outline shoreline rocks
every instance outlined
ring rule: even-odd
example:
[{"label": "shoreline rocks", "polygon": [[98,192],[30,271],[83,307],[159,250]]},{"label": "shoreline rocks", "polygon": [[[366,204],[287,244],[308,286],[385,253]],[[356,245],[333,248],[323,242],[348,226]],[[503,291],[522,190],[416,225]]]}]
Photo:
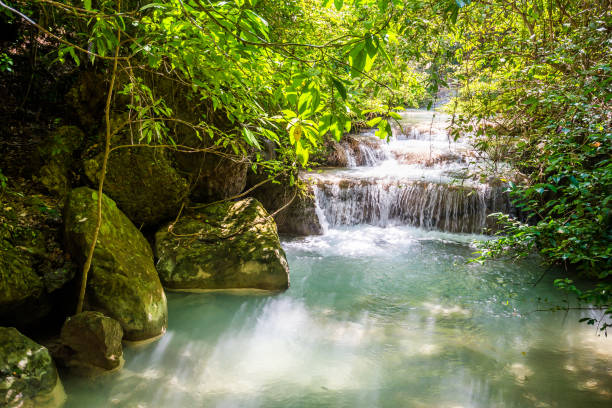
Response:
[{"label": "shoreline rocks", "polygon": [[[131,221],[136,225],[157,226],[161,223],[175,217],[178,212],[184,199],[188,196],[189,190],[187,180],[180,176],[163,150],[145,145],[139,147],[121,148],[110,153],[104,187],[104,193],[114,200]],[[98,185],[103,156],[100,154],[95,157],[84,162],[84,170],[87,177],[94,185]]]}]

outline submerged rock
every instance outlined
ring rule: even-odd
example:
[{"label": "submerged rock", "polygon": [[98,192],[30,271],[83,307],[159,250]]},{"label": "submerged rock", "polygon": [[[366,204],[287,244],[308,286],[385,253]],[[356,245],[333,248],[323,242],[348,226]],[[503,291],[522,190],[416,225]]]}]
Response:
[{"label": "submerged rock", "polygon": [[106,372],[120,369],[123,364],[123,358],[122,343],[123,331],[119,322],[98,312],[86,311],[69,318],[61,329],[61,343],[66,349],[66,355],[62,363],[81,375],[92,376]]},{"label": "submerged rock", "polygon": [[0,405],[4,407],[27,408],[59,407],[65,400],[65,394],[54,363],[47,349],[24,336],[15,328],[0,327]]},{"label": "submerged rock", "polygon": [[289,271],[285,255],[280,243],[274,222],[260,203],[252,198],[234,202],[225,202],[211,205],[191,215],[183,216],[172,228],[164,227],[156,235],[156,254],[158,258],[157,267],[161,280],[166,288],[178,290],[243,289],[283,290],[289,287]]},{"label": "submerged rock", "polygon": [[[188,185],[186,180],[177,173],[163,149],[144,147],[120,148],[110,153],[104,187],[104,192],[115,201],[124,213],[137,225],[157,225],[176,216],[183,201],[188,196]],[[94,158],[84,162],[85,172],[89,180],[94,184],[98,185],[103,156],[100,154]]]},{"label": "submerged rock", "polygon": [[[164,333],[167,323],[167,311],[166,298],[153,263],[153,254],[146,239],[117,207],[114,201],[104,195],[102,209],[103,219],[88,279],[86,300],[88,309],[98,310],[119,321],[124,331],[126,340],[137,341],[151,339]],[[65,211],[65,236],[68,249],[76,260],[83,264],[92,242],[97,216],[97,192],[84,186],[73,190],[69,196]]]}]

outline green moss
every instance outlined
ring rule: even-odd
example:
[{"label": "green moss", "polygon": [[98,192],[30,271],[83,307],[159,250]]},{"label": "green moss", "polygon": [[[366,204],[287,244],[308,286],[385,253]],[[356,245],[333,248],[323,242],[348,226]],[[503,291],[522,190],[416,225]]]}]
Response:
[{"label": "green moss", "polygon": [[284,290],[289,286],[288,266],[277,233],[275,225],[259,202],[253,198],[240,201],[220,203],[208,207],[197,213],[183,217],[174,227],[171,234],[165,226],[156,235],[156,253],[159,259],[157,265],[161,280],[166,287],[173,289],[235,289],[250,288],[272,290]]},{"label": "green moss", "polygon": [[[104,192],[116,201],[123,212],[136,224],[160,225],[159,223],[175,217],[179,210],[181,204],[188,194],[188,182],[178,174],[162,150],[145,147],[123,148],[112,152],[109,159],[104,187]],[[84,163],[85,173],[92,183],[97,184],[103,156],[101,154]]]},{"label": "green moss", "polygon": [[0,327],[0,406],[12,407],[31,406],[40,398],[52,393],[59,380],[56,368],[47,349],[24,336],[14,328]]},{"label": "green moss", "polygon": [[[127,340],[142,340],[154,337],[164,332],[167,322],[167,309],[165,296],[154,266],[151,248],[142,234],[118,208],[110,198],[103,196],[103,219],[89,275],[87,290],[87,304],[91,309],[100,311],[121,322]],[[97,192],[88,188],[82,187],[74,190],[70,193],[65,212],[65,234],[69,250],[80,263],[84,262],[92,241],[97,217]]]}]

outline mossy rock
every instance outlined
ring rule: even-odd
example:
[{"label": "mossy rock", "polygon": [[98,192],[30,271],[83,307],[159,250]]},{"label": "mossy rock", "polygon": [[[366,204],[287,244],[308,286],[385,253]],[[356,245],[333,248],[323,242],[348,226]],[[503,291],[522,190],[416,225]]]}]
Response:
[{"label": "mossy rock", "polygon": [[211,205],[193,214],[184,216],[169,230],[169,226],[162,228],[156,235],[157,268],[162,282],[167,289],[182,290],[245,289],[283,290],[289,287],[289,271],[284,252],[280,244],[275,224],[261,204],[252,198],[234,202],[225,202]]},{"label": "mossy rock", "polygon": [[65,395],[55,365],[47,349],[23,335],[15,328],[0,327],[0,406],[7,407],[23,408],[30,407],[58,407],[65,401]]},{"label": "mossy rock", "polygon": [[48,314],[50,307],[42,280],[33,269],[31,257],[24,255],[22,250],[16,248],[5,241],[0,246],[1,255],[0,259],[0,323],[14,325],[21,324],[26,325],[32,323]]},{"label": "mossy rock", "polygon": [[[127,340],[136,341],[151,339],[164,333],[167,323],[167,307],[165,295],[153,263],[153,256],[149,244],[141,233],[107,196],[103,196],[102,203],[103,218],[88,278],[86,295],[88,309],[100,311],[120,322]],[[81,265],[84,263],[93,239],[97,216],[97,205],[98,193],[91,189],[83,187],[72,190],[69,196],[65,210],[65,236],[68,250]]]},{"label": "mossy rock", "polygon": [[61,344],[67,348],[66,358],[61,362],[77,374],[87,376],[95,376],[117,370],[124,364],[122,344],[123,331],[119,322],[98,312],[90,311],[85,311],[67,319],[61,330]]},{"label": "mossy rock", "polygon": [[[284,234],[300,236],[315,235],[321,235],[323,232],[323,228],[316,213],[316,206],[314,194],[312,186],[308,185],[305,191],[296,191],[297,186],[289,186],[289,180],[286,178],[279,181],[268,181],[254,190],[251,195],[260,201],[267,211],[271,213],[278,212],[274,217],[277,225],[278,232]],[[254,186],[264,180],[265,176],[257,175],[249,175],[249,185]]]},{"label": "mossy rock", "polygon": [[57,321],[62,323],[65,318],[63,312],[65,307],[71,308],[65,294],[70,289],[66,286],[74,276],[74,266],[63,251],[60,241],[61,217],[58,200],[46,196],[30,195],[8,189],[3,196],[3,202],[0,208],[0,325],[13,326],[25,331]]},{"label": "mossy rock", "polygon": [[[110,153],[104,187],[104,192],[114,200],[125,214],[137,225],[157,226],[163,222],[176,217],[184,200],[188,196],[189,188],[186,180],[177,173],[163,149],[145,147],[121,148]],[[86,177],[95,185],[98,185],[103,156],[100,154],[84,163]]]},{"label": "mossy rock", "polygon": [[75,152],[80,150],[85,140],[85,136],[81,130],[74,126],[62,126],[51,133],[45,142],[38,149],[41,160],[44,164],[35,178],[48,191],[59,196],[64,197],[70,190],[70,169],[73,163]]}]

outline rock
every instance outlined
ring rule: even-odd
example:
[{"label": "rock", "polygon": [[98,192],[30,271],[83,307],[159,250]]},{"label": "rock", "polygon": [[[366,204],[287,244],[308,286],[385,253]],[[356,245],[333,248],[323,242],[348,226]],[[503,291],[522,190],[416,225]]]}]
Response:
[{"label": "rock", "polygon": [[[323,229],[316,213],[316,208],[314,194],[311,186],[307,186],[307,190],[303,192],[299,191],[296,192],[296,186],[290,187],[288,180],[284,179],[279,182],[270,181],[256,188],[251,195],[260,201],[264,207],[269,213],[273,213],[280,209],[293,199],[292,203],[275,215],[275,219],[279,233],[302,236],[307,235],[319,235],[323,234]],[[264,179],[260,176],[252,176],[249,180],[249,185],[255,185]]]},{"label": "rock", "polygon": [[39,153],[44,164],[36,178],[48,191],[63,197],[70,191],[70,168],[74,160],[74,152],[78,150],[82,145],[85,137],[82,131],[78,128],[74,126],[62,126],[54,131],[49,137],[48,140],[39,147]]},{"label": "rock", "polygon": [[107,84],[103,75],[91,71],[87,71],[82,73],[68,92],[65,97],[66,103],[70,109],[69,110],[85,129],[95,129],[103,124],[103,116],[108,88]]},{"label": "rock", "polygon": [[[137,225],[157,226],[161,223],[177,216],[183,201],[188,195],[189,188],[186,180],[177,173],[163,149],[144,147],[135,147],[131,148],[121,148],[110,153],[104,187],[104,192],[115,201],[124,213]],[[99,154],[94,158],[84,162],[85,174],[94,185],[98,184],[103,155]]]},{"label": "rock", "polygon": [[0,246],[1,255],[0,260],[0,321],[4,324],[17,325],[15,324],[28,325],[43,317],[48,313],[50,308],[46,296],[42,279],[34,272],[31,258],[23,254],[21,250],[14,247],[6,241],[1,241]]},{"label": "rock", "polygon": [[58,329],[65,320],[64,310],[68,308],[72,312],[75,307],[70,304],[74,297],[69,284],[74,276],[74,266],[63,250],[61,240],[62,219],[59,199],[40,195],[31,195],[24,191],[5,190],[0,208],[0,325],[16,327],[26,333],[31,329],[52,328],[56,324]]},{"label": "rock", "polygon": [[65,196],[70,189],[70,182],[67,174],[68,170],[65,166],[53,161],[43,166],[39,172],[37,177],[37,181],[42,184],[47,191],[60,196]]},{"label": "rock", "polygon": [[[87,284],[87,309],[100,311],[118,321],[122,326],[126,339],[132,341],[148,340],[164,333],[167,323],[167,311],[166,298],[153,263],[152,251],[146,239],[117,207],[114,201],[104,195],[102,208],[103,218]],[[84,263],[92,241],[97,217],[97,191],[84,187],[71,190],[65,209],[65,236],[67,248],[80,265]]]},{"label": "rock", "polygon": [[210,153],[177,153],[177,164],[182,172],[187,174],[191,181],[193,188],[191,195],[194,200],[200,202],[210,202],[229,198],[240,193],[244,190],[247,178],[248,162],[246,159],[236,161]]},{"label": "rock", "polygon": [[68,350],[69,358],[63,362],[66,366],[83,375],[92,376],[109,371],[114,371],[120,369],[124,361],[121,341],[123,336],[123,331],[119,322],[98,312],[86,311],[69,318],[61,329],[61,342]]},{"label": "rock", "polygon": [[275,225],[261,204],[252,198],[234,202],[225,202],[211,205],[191,215],[185,215],[174,225],[171,233],[166,226],[156,234],[156,252],[158,259],[157,266],[160,277],[166,288],[177,290],[234,289],[284,290],[289,286],[288,265],[278,237]]},{"label": "rock", "polygon": [[324,160],[326,165],[334,167],[348,167],[349,163],[349,152],[346,147],[335,141],[331,141],[329,147],[328,146],[329,152],[328,156]]},{"label": "rock", "polygon": [[59,407],[65,400],[65,394],[54,363],[47,349],[24,336],[14,328],[0,327],[0,405],[5,407],[26,408]]}]

